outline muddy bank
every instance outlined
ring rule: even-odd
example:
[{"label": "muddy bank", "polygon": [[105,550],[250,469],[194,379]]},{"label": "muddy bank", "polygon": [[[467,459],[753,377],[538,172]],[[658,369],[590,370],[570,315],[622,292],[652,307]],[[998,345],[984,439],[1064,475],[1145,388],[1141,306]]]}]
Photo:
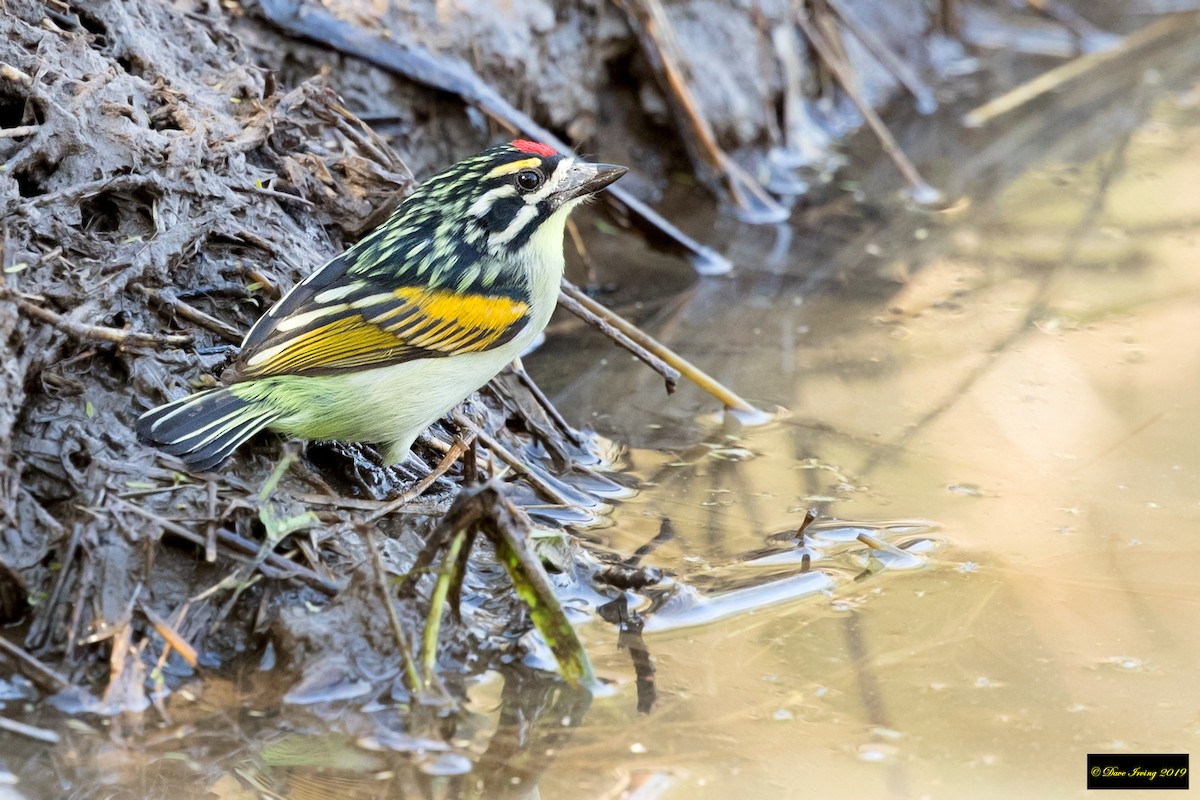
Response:
[{"label": "muddy bank", "polygon": [[[299,463],[269,439],[207,480],[182,474],[181,467],[135,441],[130,423],[142,409],[216,381],[233,345],[268,303],[386,214],[413,183],[407,164],[319,79],[288,88],[254,60],[216,8],[211,16],[184,14],[158,3],[98,4],[52,13],[33,3],[8,5],[2,85],[6,129],[29,127],[29,133],[4,137],[4,340],[5,390],[0,401],[0,442],[4,455],[4,619],[22,624],[23,644],[58,673],[33,672],[48,693],[73,685],[95,690],[64,702],[69,709],[138,710],[147,706],[150,687],[278,644],[268,659],[285,667],[298,694],[390,677],[369,665],[372,651],[396,673],[394,626],[416,628],[423,601],[402,605],[395,625],[376,614],[390,574],[404,574],[467,468],[452,462],[440,477],[432,472],[454,431],[435,432],[421,451],[428,465],[384,472],[369,448],[311,447]],[[508,379],[467,412],[529,463],[597,462],[592,443],[545,446],[525,457],[531,431],[549,440],[547,415],[519,381]],[[518,602],[501,570],[471,568],[472,590],[496,597],[462,632],[459,617],[449,621],[447,663],[464,665],[479,651],[500,659],[522,632]],[[428,491],[383,525],[389,532],[377,565],[352,524],[424,475]],[[548,483],[515,487],[514,499],[529,504]],[[363,658],[327,669],[328,654],[351,650]],[[306,645],[335,636],[343,637],[336,649]],[[328,614],[283,612],[324,607]],[[282,556],[273,549],[290,534]]]},{"label": "muddy bank", "polygon": [[[301,644],[337,633],[361,644],[387,635],[362,628],[372,603],[341,588],[383,579],[367,570],[361,535],[346,532],[355,515],[420,475],[382,472],[362,448],[315,446],[280,480],[269,480],[279,462],[276,442],[266,440],[228,465],[220,480],[198,481],[133,439],[131,421],[144,408],[217,380],[242,332],[282,291],[380,221],[420,176],[493,140],[495,127],[459,98],[286,34],[256,6],[177,8],[148,0],[133,3],[7,4],[0,82],[4,290],[0,355],[6,389],[0,397],[0,451],[4,459],[4,618],[25,623],[24,644],[72,683],[104,688],[106,675],[123,680],[82,703],[98,709],[138,708],[148,702],[130,663],[192,669],[163,645],[162,630],[173,630],[214,666],[260,646],[268,630],[298,676],[316,649]],[[334,17],[477,76],[533,117],[572,141],[591,141],[598,156],[632,163],[641,176],[634,189],[647,198],[689,152],[687,122],[671,116],[670,86],[643,57],[624,10],[601,2],[559,7],[524,1],[503,7],[467,3],[450,16],[442,4],[406,4],[403,10],[332,3]],[[777,111],[819,88],[785,2],[751,11],[700,2],[669,4],[666,19],[702,117],[719,146],[753,169],[784,150],[798,155],[821,129],[815,122],[781,127]],[[544,469],[568,476],[559,494],[586,505],[619,488],[591,475],[585,490],[571,491],[572,463],[595,464],[602,442],[562,435],[519,381],[509,381],[476,406],[491,431]],[[455,465],[400,520],[387,522],[386,571],[403,574],[465,469]],[[923,16],[863,8],[894,43],[911,41]],[[518,606],[493,568],[477,589],[510,601],[495,609],[494,630],[510,630]],[[881,100],[894,81],[850,45],[871,98]],[[301,534],[284,559],[256,543],[271,532]],[[355,684],[358,673],[329,675],[318,666],[300,684]],[[425,445],[426,470],[436,465],[453,431],[443,430]],[[359,623],[332,613],[315,617],[279,611],[330,602]],[[481,628],[452,654],[459,663],[492,634]],[[752,51],[763,57],[718,63],[702,54]],[[536,483],[514,491],[529,503],[547,491]],[[682,123],[683,136],[661,136]],[[586,519],[573,511],[554,520]],[[163,537],[193,544],[159,545]]]}]

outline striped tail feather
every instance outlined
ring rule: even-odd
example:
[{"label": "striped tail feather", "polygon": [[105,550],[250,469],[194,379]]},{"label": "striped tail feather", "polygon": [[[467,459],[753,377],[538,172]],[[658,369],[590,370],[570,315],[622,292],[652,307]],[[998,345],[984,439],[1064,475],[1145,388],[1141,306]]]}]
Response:
[{"label": "striped tail feather", "polygon": [[262,401],[249,401],[238,397],[227,388],[218,388],[200,392],[150,410],[137,418],[136,429],[139,438],[181,458],[193,471],[207,471],[217,466],[233,453],[236,448],[282,415],[279,410]]}]

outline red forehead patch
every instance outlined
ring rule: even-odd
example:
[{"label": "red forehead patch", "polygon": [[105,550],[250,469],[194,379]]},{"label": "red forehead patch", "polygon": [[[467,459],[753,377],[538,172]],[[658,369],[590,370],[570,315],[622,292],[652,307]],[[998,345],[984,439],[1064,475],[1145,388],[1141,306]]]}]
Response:
[{"label": "red forehead patch", "polygon": [[533,154],[545,157],[553,156],[557,154],[555,149],[547,145],[533,141],[521,139],[512,142],[511,145],[521,152]]}]

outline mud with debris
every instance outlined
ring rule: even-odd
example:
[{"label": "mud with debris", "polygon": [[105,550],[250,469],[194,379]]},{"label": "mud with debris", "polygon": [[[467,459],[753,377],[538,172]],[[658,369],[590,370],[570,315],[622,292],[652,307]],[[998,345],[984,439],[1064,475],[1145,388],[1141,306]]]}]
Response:
[{"label": "mud with debris", "polygon": [[[285,288],[382,220],[420,174],[486,144],[495,134],[472,106],[321,45],[290,38],[275,22],[328,11],[341,23],[383,27],[399,45],[433,54],[505,93],[517,107],[576,141],[621,128],[610,149],[635,157],[644,195],[680,153],[648,148],[655,126],[670,124],[653,71],[638,66],[636,37],[615,8],[594,2],[558,9],[531,1],[506,10],[471,3],[450,17],[441,3],[383,12],[362,4],[179,7],[146,0],[123,4],[10,2],[0,23],[7,44],[0,81],[4,285],[0,450],[4,455],[4,617],[28,624],[24,643],[71,684],[93,688],[92,709],[137,709],[147,704],[136,669],[114,670],[123,647],[136,657],[119,663],[175,666],[160,632],[170,630],[216,666],[272,637],[275,657],[303,676],[296,691],[362,678],[321,666],[323,648],[304,644],[344,636],[385,649],[389,637],[377,611],[379,596],[336,590],[373,583],[361,536],[349,524],[419,476],[381,472],[368,450],[317,444],[279,481],[267,484],[280,451],[268,438],[206,483],[135,441],[130,423],[141,410],[216,380],[245,329]],[[618,490],[594,473],[602,444],[560,427],[520,380],[498,382],[476,405],[487,428],[548,474],[588,470],[588,491],[564,489],[573,504],[597,505],[596,494]],[[685,63],[716,142],[754,157],[788,144],[768,112],[789,90],[788,76],[770,59],[704,81],[705,62]],[[683,54],[762,46],[787,25],[788,3],[757,16],[727,10],[729,25],[719,29],[696,24],[713,9],[703,2],[673,4],[668,11]],[[397,517],[381,522],[387,571],[401,575],[465,471],[456,464]],[[501,578],[480,588],[496,597],[492,628],[469,626],[450,662],[501,657],[493,634],[524,629]],[[432,471],[455,430],[433,432],[423,453]],[[309,602],[350,611],[317,615],[287,613]],[[554,478],[513,490],[531,503]],[[271,549],[290,534],[286,559]],[[364,119],[391,135],[384,141]],[[106,686],[106,674],[127,684]]]},{"label": "mud with debris", "polygon": [[[280,450],[268,437],[205,483],[135,440],[130,423],[141,410],[215,381],[244,330],[283,290],[380,220],[413,184],[408,166],[318,77],[287,88],[239,42],[224,11],[195,15],[150,2],[47,9],[37,4],[8,3],[4,35],[12,46],[3,59],[4,127],[32,126],[33,133],[0,140],[5,166],[0,182],[4,203],[5,394],[0,399],[0,444],[5,456],[4,528],[5,620],[26,622],[25,646],[59,673],[42,687],[57,692],[67,683],[94,691],[71,702],[94,711],[139,710],[147,705],[145,671],[161,666],[168,677],[191,669],[163,644],[175,637],[200,651],[200,663],[216,668],[272,642],[274,659],[297,676],[295,694],[363,680],[364,669],[377,682],[400,670],[384,605],[387,576],[375,573],[356,522],[423,475],[381,470],[369,449],[316,446],[280,480],[270,481]],[[576,445],[557,432],[519,380],[501,381],[476,407],[476,418],[534,465],[541,460],[505,424],[555,440],[541,451],[568,472],[571,459],[597,463],[592,444]],[[480,592],[494,595],[442,654],[450,664],[501,658],[523,630],[517,601],[500,571],[473,572]],[[404,573],[466,470],[454,462],[398,515],[382,522],[385,571]],[[431,434],[424,451],[432,470],[455,431]],[[530,503],[535,492],[527,484],[513,493]],[[349,649],[365,653],[354,665],[341,658]],[[316,604],[327,614],[290,613]],[[272,551],[287,536],[286,557]]]}]

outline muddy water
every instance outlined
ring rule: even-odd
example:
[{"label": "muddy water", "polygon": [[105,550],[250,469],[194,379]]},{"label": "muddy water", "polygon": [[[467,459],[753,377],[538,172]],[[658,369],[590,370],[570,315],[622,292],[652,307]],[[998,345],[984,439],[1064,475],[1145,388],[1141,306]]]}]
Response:
[{"label": "muddy water", "polygon": [[[565,317],[527,367],[555,394],[564,413],[628,445],[627,468],[645,483],[638,496],[618,501],[610,526],[584,532],[592,548],[631,555],[674,576],[670,600],[629,591],[630,609],[649,610],[642,642],[656,669],[651,693],[611,625],[581,614],[583,635],[609,691],[589,700],[524,670],[489,675],[471,687],[469,713],[429,739],[409,732],[388,698],[340,711],[282,703],[279,687],[252,662],[238,681],[184,681],[167,701],[173,725],[160,729],[154,719],[60,719],[56,749],[14,735],[0,754],[0,797],[370,798],[1084,797],[1086,752],[1188,752],[1200,736],[1195,669],[1200,656],[1200,583],[1191,567],[1200,556],[1200,160],[1200,91],[1167,91],[1161,75],[1134,70],[1128,91],[1084,115],[1043,108],[1027,122],[967,135],[945,120],[916,124],[905,143],[938,185],[965,198],[942,212],[906,207],[887,164],[841,180],[788,228],[740,228],[684,194],[676,211],[739,264],[734,276],[697,279],[687,267],[618,236],[590,236],[598,281],[616,287],[605,299],[763,407],[786,409],[771,425],[744,429],[712,420],[712,402],[688,387],[668,399],[656,377]],[[15,705],[28,698],[19,685],[4,683],[0,700]],[[820,518],[801,538],[796,532],[811,507]]]},{"label": "muddy water", "polygon": [[1086,752],[1188,752],[1200,743],[1196,670],[1200,651],[1200,348],[1200,94],[1141,87],[1118,123],[1101,132],[1051,119],[1029,142],[1038,159],[1027,167],[986,170],[932,160],[930,169],[983,188],[944,212],[832,203],[805,229],[735,234],[729,244],[740,264],[737,278],[706,278],[679,291],[672,279],[639,282],[639,304],[623,303],[666,341],[760,403],[786,407],[786,420],[731,436],[697,421],[706,400],[687,391],[668,401],[656,379],[613,349],[604,366],[571,373],[607,346],[582,335],[554,346],[531,368],[557,387],[563,408],[630,444],[632,469],[655,484],[621,508],[598,542],[626,554],[655,539],[667,517],[677,534],[644,558],[720,596],[774,580],[736,568],[775,533],[797,528],[809,506],[827,517],[874,521],[924,517],[938,528],[900,529],[893,538],[923,541],[919,569],[872,568],[857,540],[813,567],[832,577],[830,585],[709,623],[648,630],[644,641],[656,664],[657,702],[651,714],[637,714],[629,654],[615,649],[611,627],[588,625],[588,643],[603,676],[620,681],[613,696],[599,699],[540,779],[541,796],[635,797],[939,797],[1084,796]]}]

